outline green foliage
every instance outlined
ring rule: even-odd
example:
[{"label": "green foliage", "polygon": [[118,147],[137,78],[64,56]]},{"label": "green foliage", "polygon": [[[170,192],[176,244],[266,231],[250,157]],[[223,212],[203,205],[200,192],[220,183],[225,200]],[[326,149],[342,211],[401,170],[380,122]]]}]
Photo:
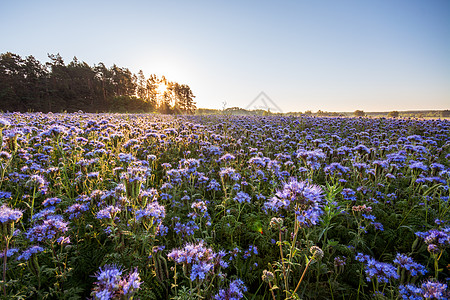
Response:
[{"label": "green foliage", "polygon": [[[365,279],[364,266],[354,258],[359,251],[383,262],[392,262],[398,252],[407,254],[425,266],[429,273],[416,278],[416,283],[432,277],[442,280],[448,276],[449,255],[444,251],[431,254],[417,232],[447,226],[449,210],[447,173],[438,171],[448,169],[448,131],[438,129],[438,139],[431,135],[432,129],[447,124],[421,121],[353,119],[270,117],[266,118],[182,116],[59,114],[16,114],[4,114],[14,125],[0,129],[3,142],[0,146],[0,203],[23,211],[23,218],[13,225],[22,232],[12,236],[10,227],[2,228],[2,249],[16,247],[20,253],[35,244],[24,234],[36,224],[32,217],[43,211],[47,198],[58,197],[61,201],[54,205],[56,214],[69,223],[70,244],[61,244],[54,239],[38,242],[46,248],[26,261],[7,257],[5,279],[0,287],[0,293],[7,299],[85,299],[90,296],[99,267],[116,263],[126,270],[137,268],[142,283],[134,299],[210,299],[221,290],[226,290],[233,279],[242,279],[248,290],[244,296],[249,299],[285,299],[371,299],[374,291],[383,289],[382,283],[375,288]],[[294,209],[271,210],[265,205],[272,199],[287,197],[277,193],[291,177],[318,185],[323,192],[320,220],[312,226],[301,226]],[[227,268],[217,266],[201,280],[191,280],[192,265],[174,262],[167,254],[201,240],[215,253],[223,252]],[[135,214],[153,202],[165,207],[165,218],[154,217],[138,221]],[[299,149],[320,149],[323,156],[315,169],[308,160],[297,156]],[[40,174],[47,182],[46,191],[32,188],[27,177]],[[399,299],[398,288],[400,279],[385,285],[385,298]],[[98,218],[98,213],[108,205],[122,208],[111,218]],[[85,202],[90,208],[72,219],[67,208]],[[127,102],[139,103],[136,97],[115,96],[117,110],[123,109]],[[404,150],[404,161],[383,163],[387,156]],[[409,165],[422,161],[428,168],[426,172],[412,169]],[[68,130],[62,134],[48,131],[57,123]],[[245,192],[250,200],[241,202],[236,199],[239,192]],[[62,72],[60,59],[54,56],[55,72]],[[228,169],[239,175],[233,178],[219,173]],[[335,162],[344,167],[337,171],[326,170]],[[368,151],[355,149],[357,145],[367,145]],[[167,227],[167,233],[159,232],[161,224]],[[405,134],[421,134],[423,138],[414,136],[401,137]],[[225,160],[224,154],[233,155],[233,159]],[[142,89],[140,97],[150,97]],[[116,77],[121,70],[115,68]],[[368,166],[359,168],[358,163]]]}]

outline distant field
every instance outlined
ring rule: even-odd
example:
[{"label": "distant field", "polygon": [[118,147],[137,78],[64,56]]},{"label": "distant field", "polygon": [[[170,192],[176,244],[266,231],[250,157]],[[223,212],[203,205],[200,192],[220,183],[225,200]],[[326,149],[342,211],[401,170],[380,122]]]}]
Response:
[{"label": "distant field", "polygon": [[0,293],[7,299],[87,299],[233,299],[373,299],[412,299],[448,297],[450,229],[449,225],[450,121],[433,119],[300,117],[284,116],[175,116],[148,114],[75,114],[8,113],[0,115],[0,203],[3,273]]}]

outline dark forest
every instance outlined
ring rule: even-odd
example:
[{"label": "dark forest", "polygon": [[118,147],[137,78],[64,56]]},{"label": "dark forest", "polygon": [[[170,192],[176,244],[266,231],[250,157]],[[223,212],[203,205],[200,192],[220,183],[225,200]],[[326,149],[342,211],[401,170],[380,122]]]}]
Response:
[{"label": "dark forest", "polygon": [[147,79],[141,69],[136,76],[127,68],[119,67],[115,64],[109,68],[102,63],[92,66],[74,57],[70,63],[65,64],[63,58],[58,54],[48,54],[50,62],[42,63],[32,56],[22,57],[13,53],[7,52],[0,55],[0,110],[5,111],[30,112],[74,112],[78,111],[91,112],[156,112],[168,114],[174,113],[189,114],[194,112],[196,108],[193,93],[188,85],[170,81],[163,76],[160,78],[155,75],[150,75]]}]

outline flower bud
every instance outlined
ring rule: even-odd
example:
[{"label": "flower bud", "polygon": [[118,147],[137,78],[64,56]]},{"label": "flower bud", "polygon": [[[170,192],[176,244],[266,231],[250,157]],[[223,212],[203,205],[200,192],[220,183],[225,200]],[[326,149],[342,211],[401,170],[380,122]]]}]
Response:
[{"label": "flower bud", "polygon": [[267,270],[265,270],[263,271],[262,280],[267,283],[269,282],[272,282],[274,279],[274,274],[271,272]]},{"label": "flower bud", "polygon": [[324,254],[322,249],[317,246],[313,246],[310,248],[310,252],[314,255],[313,256],[312,258],[316,260],[321,260],[323,258]]},{"label": "flower bud", "polygon": [[277,218],[275,217],[271,219],[270,223],[270,227],[273,228],[277,228],[283,226],[283,219],[281,218]]}]

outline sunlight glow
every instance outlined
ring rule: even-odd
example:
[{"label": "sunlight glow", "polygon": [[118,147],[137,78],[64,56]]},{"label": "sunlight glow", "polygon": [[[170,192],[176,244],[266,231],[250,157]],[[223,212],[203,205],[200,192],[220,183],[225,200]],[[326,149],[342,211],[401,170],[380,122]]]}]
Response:
[{"label": "sunlight glow", "polygon": [[158,94],[162,95],[167,91],[167,87],[165,83],[163,82],[162,82],[158,84],[156,89],[158,93]]}]

